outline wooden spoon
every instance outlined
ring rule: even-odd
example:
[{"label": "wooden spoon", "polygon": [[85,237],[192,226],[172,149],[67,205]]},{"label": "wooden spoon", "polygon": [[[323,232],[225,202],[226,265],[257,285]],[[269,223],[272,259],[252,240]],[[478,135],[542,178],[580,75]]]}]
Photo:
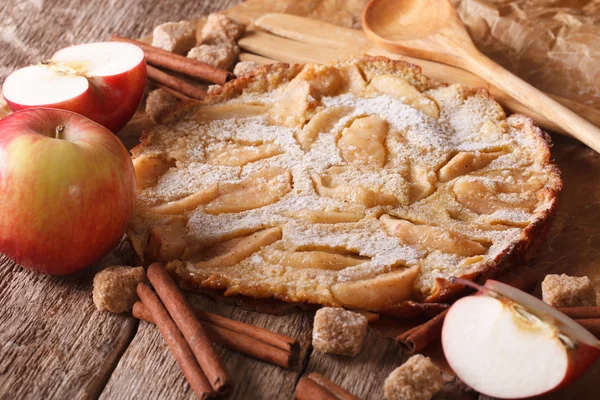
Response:
[{"label": "wooden spoon", "polygon": [[447,0],[371,0],[363,12],[363,28],[366,34],[371,40],[384,49],[414,57],[427,59],[463,68],[479,76],[488,82],[500,88],[518,101],[552,121],[562,129],[600,153],[600,129],[497,64],[477,50],[454,8]]}]

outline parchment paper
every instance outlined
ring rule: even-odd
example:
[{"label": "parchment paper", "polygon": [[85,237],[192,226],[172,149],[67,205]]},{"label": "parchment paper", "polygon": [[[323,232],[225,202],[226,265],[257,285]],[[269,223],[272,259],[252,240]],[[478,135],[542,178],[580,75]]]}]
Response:
[{"label": "parchment paper", "polygon": [[600,107],[600,0],[452,0],[461,18],[468,28],[469,32],[480,50],[499,63],[542,90],[598,107]]}]

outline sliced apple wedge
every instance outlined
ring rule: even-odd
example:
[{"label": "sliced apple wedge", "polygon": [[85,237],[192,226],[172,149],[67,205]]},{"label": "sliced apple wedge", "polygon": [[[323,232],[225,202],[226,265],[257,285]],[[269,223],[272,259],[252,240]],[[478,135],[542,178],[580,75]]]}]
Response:
[{"label": "sliced apple wedge", "polygon": [[570,318],[536,298],[511,286],[489,279],[477,295],[465,297],[457,301],[448,311],[442,330],[442,342],[444,353],[449,364],[460,379],[479,392],[492,397],[510,399],[532,397],[552,391],[569,383],[581,376],[600,354],[600,342],[590,333]]},{"label": "sliced apple wedge", "polygon": [[65,109],[85,116],[115,132],[119,131],[132,117],[142,98],[146,80],[146,69],[143,51],[138,47],[129,43],[111,42],[98,42],[67,47],[55,53],[49,61],[19,69],[7,77],[4,83],[2,93],[11,110],[15,111],[33,107],[45,107]]}]

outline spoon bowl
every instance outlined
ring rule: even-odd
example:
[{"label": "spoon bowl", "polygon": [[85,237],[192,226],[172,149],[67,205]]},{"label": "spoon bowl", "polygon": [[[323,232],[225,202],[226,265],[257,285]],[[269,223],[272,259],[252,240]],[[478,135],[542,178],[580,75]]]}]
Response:
[{"label": "spoon bowl", "polygon": [[[373,0],[367,10],[364,17],[366,22],[377,21],[376,25],[370,27],[371,31],[386,39],[394,41],[420,39],[443,28],[447,22],[446,17],[451,11],[448,3],[444,1],[440,2],[436,0],[418,1],[420,0],[407,0],[392,2]],[[427,24],[423,24],[423,19],[425,14],[427,14]]]},{"label": "spoon bowl", "polygon": [[464,68],[462,56],[455,51],[456,47],[452,42],[458,41],[461,47],[475,50],[475,48],[465,28],[455,10],[447,0],[371,0],[363,14],[363,25],[366,35],[379,46],[389,51],[431,60]]},{"label": "spoon bowl", "polygon": [[459,67],[474,73],[493,85],[499,88],[521,103],[552,121],[566,132],[600,153],[600,129],[497,64],[477,50],[456,11],[448,0],[371,0],[367,5],[362,16],[363,28],[368,38],[380,47],[389,51],[413,57],[430,60]]}]

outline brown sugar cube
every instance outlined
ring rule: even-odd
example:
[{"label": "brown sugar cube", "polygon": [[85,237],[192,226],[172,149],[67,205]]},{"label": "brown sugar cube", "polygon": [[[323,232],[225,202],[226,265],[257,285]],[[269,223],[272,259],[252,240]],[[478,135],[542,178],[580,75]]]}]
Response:
[{"label": "brown sugar cube", "polygon": [[202,29],[202,43],[208,44],[229,43],[234,43],[241,38],[245,31],[245,25],[237,22],[236,21],[221,14],[214,13],[209,15],[205,24]]},{"label": "brown sugar cube", "polygon": [[170,22],[159,25],[154,28],[152,46],[156,47],[179,54],[186,54],[196,43],[196,27],[195,23],[184,21],[178,22]]},{"label": "brown sugar cube", "polygon": [[367,331],[368,323],[367,318],[358,313],[346,310],[342,308],[325,307],[318,310],[315,315],[312,339],[312,343],[315,350],[322,352],[350,356],[355,356],[359,353]]},{"label": "brown sugar cube", "polygon": [[236,77],[240,77],[248,74],[259,65],[252,61],[241,61],[236,64],[234,69],[233,72]]},{"label": "brown sugar cube", "polygon": [[239,54],[239,47],[236,45],[223,43],[221,44],[211,45],[205,44],[192,48],[187,55],[187,57],[203,62],[217,68],[227,70],[231,70]]},{"label": "brown sugar cube", "polygon": [[145,281],[145,271],[143,267],[111,266],[97,273],[94,278],[93,283],[93,301],[97,309],[101,311],[107,310],[116,313],[126,312],[132,309],[133,305],[138,299],[136,288],[139,283]]},{"label": "brown sugar cube", "polygon": [[149,117],[155,122],[159,122],[166,112],[178,103],[178,101],[173,95],[169,93],[165,90],[160,88],[150,92],[146,100],[146,105],[145,110]]},{"label": "brown sugar cube", "polygon": [[404,364],[392,371],[385,381],[384,386],[385,400],[429,400],[443,388],[444,384],[442,376],[438,367],[432,363],[430,359],[419,354],[417,354],[408,359]]},{"label": "brown sugar cube", "polygon": [[542,297],[544,302],[554,307],[596,306],[597,304],[595,291],[591,281],[587,276],[581,277],[573,277],[565,274],[559,275],[555,274],[551,274],[546,276],[542,284]]}]

